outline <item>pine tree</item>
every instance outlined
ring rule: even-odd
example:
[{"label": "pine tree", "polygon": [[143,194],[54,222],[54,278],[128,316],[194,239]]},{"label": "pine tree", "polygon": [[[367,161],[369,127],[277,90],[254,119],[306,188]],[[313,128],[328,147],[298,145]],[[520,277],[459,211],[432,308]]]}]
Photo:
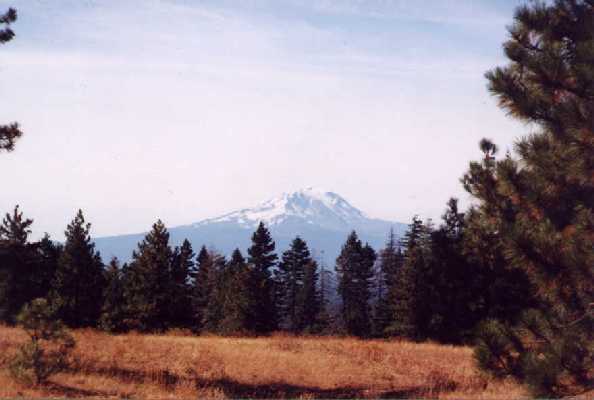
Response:
[{"label": "pine tree", "polygon": [[315,260],[311,259],[304,267],[303,284],[298,297],[298,307],[297,312],[299,324],[298,327],[298,332],[314,333],[318,333],[322,332],[327,321],[324,320],[325,316],[321,314],[322,309],[320,292],[318,288],[319,273],[318,272],[318,266]]},{"label": "pine tree", "polygon": [[509,267],[524,270],[535,291],[539,306],[526,312],[514,328],[494,321],[485,324],[476,354],[481,365],[500,374],[512,374],[529,383],[538,395],[557,396],[576,393],[592,387],[594,324],[593,306],[594,300],[594,184],[592,180],[594,161],[594,46],[594,3],[590,0],[557,0],[553,4],[539,2],[517,9],[514,23],[510,28],[510,38],[503,48],[511,63],[487,73],[490,91],[509,114],[540,129],[515,143],[516,159],[510,154],[498,161],[495,157],[495,148],[489,140],[480,143],[485,156],[482,162],[473,162],[463,180],[466,189],[479,200],[478,210],[493,227],[492,231],[499,239],[504,258]]},{"label": "pine tree", "polygon": [[324,253],[323,250],[320,257],[319,292],[319,305],[320,309],[317,318],[317,333],[330,333],[331,328],[335,322],[333,316],[330,312],[330,292],[332,289],[330,285],[331,283],[332,275],[331,271],[327,270],[324,258]]},{"label": "pine tree", "polygon": [[[22,136],[22,132],[20,131],[18,123],[12,123],[8,125],[0,125],[0,150],[12,151],[14,149],[14,145],[17,139]],[[0,26],[4,26],[0,30],[0,44],[3,44],[13,39],[15,35],[13,30],[10,28],[10,24],[15,22],[17,19],[17,13],[15,9],[9,7],[8,11],[0,16]]]},{"label": "pine tree", "polygon": [[24,218],[17,205],[12,214],[7,213],[0,226],[0,320],[13,324],[18,313],[25,304],[35,298],[38,291],[32,283],[34,278],[35,262],[34,247],[29,243],[28,238],[33,220]]},{"label": "pine tree", "polygon": [[47,232],[40,241],[34,244],[36,252],[35,268],[32,285],[36,288],[34,298],[46,298],[49,294],[54,277],[58,267],[58,263],[64,247],[61,244],[53,242]]},{"label": "pine tree", "polygon": [[17,314],[24,305],[34,299],[47,297],[51,288],[51,284],[57,268],[57,262],[61,253],[62,246],[53,243],[47,234],[39,242],[30,243],[28,239],[31,232],[32,219],[24,218],[17,205],[11,214],[6,214],[0,229],[0,320],[10,323],[14,322]]},{"label": "pine tree", "polygon": [[435,263],[434,254],[432,247],[432,238],[434,231],[434,226],[432,220],[428,219],[423,224],[423,230],[421,235],[419,244],[414,250],[408,260],[413,266],[415,281],[414,303],[415,307],[414,312],[416,328],[416,340],[425,340],[431,337],[431,332],[430,327],[433,314],[433,309],[434,301],[432,297],[435,295],[435,280],[439,277],[436,277],[432,268]]},{"label": "pine tree", "polygon": [[210,273],[207,278],[207,286],[210,288],[205,307],[202,322],[202,326],[204,331],[215,333],[219,332],[224,315],[224,305],[227,287],[226,282],[228,277],[227,268],[225,257],[215,251],[209,251],[209,259],[211,264]]},{"label": "pine tree", "polygon": [[419,339],[422,335],[424,319],[427,315],[427,308],[428,302],[423,298],[427,293],[427,288],[423,286],[425,282],[424,275],[427,265],[430,248],[428,238],[428,228],[416,215],[404,237],[403,246],[405,250],[403,263],[395,275],[396,281],[392,286],[389,294],[391,302],[390,306],[393,317],[391,323],[386,329],[386,334],[414,339]]},{"label": "pine tree", "polygon": [[480,298],[472,297],[477,293],[473,290],[477,285],[477,272],[474,267],[463,255],[462,248],[464,229],[464,213],[459,212],[457,199],[451,198],[448,202],[446,212],[442,215],[443,223],[438,229],[431,233],[431,251],[430,264],[426,270],[425,279],[427,301],[430,306],[430,314],[427,319],[425,336],[432,339],[450,343],[458,343],[469,337],[479,317]]},{"label": "pine tree", "polygon": [[245,259],[239,249],[235,249],[228,264],[225,269],[225,275],[223,279],[224,288],[222,302],[222,319],[219,324],[218,332],[222,334],[229,335],[245,334],[248,333],[249,321],[249,312],[252,308],[252,295],[249,290],[249,281],[251,274]]},{"label": "pine tree", "polygon": [[194,259],[195,255],[190,243],[186,238],[180,247],[175,249],[172,261],[171,274],[171,304],[170,317],[172,326],[188,328],[192,326],[192,321],[191,317],[192,313],[192,288],[190,284],[190,278],[194,270]]},{"label": "pine tree", "polygon": [[18,205],[14,208],[12,216],[7,213],[0,228],[0,239],[4,246],[25,246],[28,242],[28,237],[31,233],[30,227],[33,223],[33,219],[23,218],[23,213],[19,211],[19,207]]},{"label": "pine tree", "polygon": [[[488,274],[488,270],[483,268],[470,257],[464,254],[464,243],[466,231],[465,214],[458,211],[458,201],[452,198],[448,202],[446,211],[442,217],[443,222],[440,228],[429,233],[429,255],[426,259],[418,284],[423,286],[423,290],[414,291],[422,294],[419,300],[424,302],[426,310],[423,320],[418,323],[419,336],[449,343],[458,343],[470,341],[477,323],[485,318],[486,306],[488,302],[487,295],[493,282],[485,279]],[[510,296],[510,292],[503,292],[501,296]]]},{"label": "pine tree", "polygon": [[300,296],[304,286],[304,277],[306,265],[310,264],[313,261],[306,243],[301,238],[297,237],[292,241],[290,248],[283,253],[281,261],[278,266],[277,276],[278,292],[277,306],[279,319],[283,328],[295,333],[301,331],[301,311]]},{"label": "pine tree", "polygon": [[376,303],[374,309],[373,324],[374,336],[384,336],[386,331],[392,320],[392,314],[391,310],[393,301],[390,297],[397,278],[397,275],[403,262],[403,257],[393,229],[391,228],[385,248],[380,251],[378,267],[376,271]]},{"label": "pine tree", "polygon": [[114,257],[111,260],[105,272],[105,288],[103,294],[103,299],[100,319],[99,324],[100,328],[110,332],[121,332],[126,330],[125,320],[126,321],[123,277],[126,272],[127,266],[121,269],[119,263],[118,259]]},{"label": "pine tree", "polygon": [[91,225],[85,221],[82,211],[79,210],[73,221],[68,225],[65,232],[66,240],[63,251],[59,259],[50,294],[51,304],[57,311],[57,317],[70,327],[95,326],[99,318],[102,302],[102,295],[104,284],[104,268],[99,254],[95,250],[95,246],[89,234]]},{"label": "pine tree", "polygon": [[472,279],[467,282],[466,291],[479,305],[473,309],[474,320],[481,321],[487,319],[495,319],[504,323],[515,324],[524,311],[537,305],[534,290],[524,270],[510,266],[505,257],[502,238],[493,220],[489,218],[477,208],[471,208],[466,214],[464,225],[463,244],[463,256],[466,262],[470,264],[469,268],[473,270]]},{"label": "pine tree", "polygon": [[275,242],[273,241],[269,231],[262,222],[261,222],[252,237],[252,244],[248,251],[248,262],[251,266],[252,275],[250,281],[250,289],[254,296],[254,301],[253,308],[250,313],[251,330],[259,334],[265,334],[274,331],[277,327],[277,320],[276,309],[274,301],[274,282],[272,278],[272,269],[276,264],[277,256],[274,252],[275,248]]},{"label": "pine tree", "polygon": [[350,334],[361,337],[369,336],[371,333],[371,315],[369,302],[371,297],[371,290],[373,274],[373,266],[376,256],[374,250],[368,245],[363,246],[354,230],[349,236],[342,248],[341,252],[336,261],[336,270],[339,281],[338,292],[342,300],[342,317],[345,329]]},{"label": "pine tree", "polygon": [[202,247],[196,259],[196,271],[193,275],[192,298],[192,317],[194,324],[194,328],[197,332],[203,329],[203,322],[206,308],[213,289],[212,284],[215,273],[215,267],[211,255],[204,245]]},{"label": "pine tree", "polygon": [[170,314],[171,306],[171,289],[172,285],[171,268],[173,252],[169,244],[169,234],[163,222],[159,220],[153,225],[151,230],[138,245],[138,249],[133,252],[132,260],[126,273],[124,293],[127,308],[126,312],[129,317],[127,323],[130,328],[137,329],[141,331],[163,331],[171,326]]}]

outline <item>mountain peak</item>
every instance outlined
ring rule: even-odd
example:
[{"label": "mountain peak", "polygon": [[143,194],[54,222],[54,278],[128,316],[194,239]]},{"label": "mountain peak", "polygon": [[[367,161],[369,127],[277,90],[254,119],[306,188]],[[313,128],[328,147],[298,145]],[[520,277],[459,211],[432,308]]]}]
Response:
[{"label": "mountain peak", "polygon": [[193,226],[198,226],[216,223],[235,223],[248,228],[252,228],[263,222],[269,226],[285,223],[295,222],[313,224],[337,229],[349,226],[366,218],[363,212],[349,204],[346,200],[336,193],[312,187],[309,187],[292,192],[286,192],[281,195],[261,203],[254,207],[236,211],[217,217],[198,222]]},{"label": "mountain peak", "polygon": [[[378,249],[383,246],[388,232],[394,228],[397,235],[401,235],[406,231],[407,225],[390,221],[369,218],[339,195],[329,191],[310,187],[285,193],[250,208],[236,211],[214,218],[206,219],[193,224],[168,228],[172,244],[179,245],[187,238],[195,248],[203,245],[216,248],[229,256],[234,249],[239,248],[244,252],[250,245],[250,236],[260,222],[264,222],[270,229],[276,244],[277,251],[281,252],[289,248],[293,239],[298,235],[307,242],[310,250],[319,252],[330,261],[336,259],[345,240],[352,230],[356,230],[361,239]],[[120,260],[127,261],[134,250],[146,233],[97,238],[95,242],[102,255],[117,256]]]}]

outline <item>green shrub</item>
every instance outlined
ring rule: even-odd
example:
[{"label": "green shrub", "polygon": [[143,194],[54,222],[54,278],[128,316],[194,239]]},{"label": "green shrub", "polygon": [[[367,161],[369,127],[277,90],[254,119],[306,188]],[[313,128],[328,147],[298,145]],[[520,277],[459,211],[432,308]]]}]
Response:
[{"label": "green shrub", "polygon": [[64,328],[61,322],[53,318],[53,312],[45,299],[36,299],[24,306],[17,318],[18,322],[29,336],[30,340],[19,347],[18,353],[9,364],[9,371],[15,379],[29,385],[33,384],[37,385],[45,383],[50,376],[63,370],[67,367],[70,354],[75,345],[74,339]]}]

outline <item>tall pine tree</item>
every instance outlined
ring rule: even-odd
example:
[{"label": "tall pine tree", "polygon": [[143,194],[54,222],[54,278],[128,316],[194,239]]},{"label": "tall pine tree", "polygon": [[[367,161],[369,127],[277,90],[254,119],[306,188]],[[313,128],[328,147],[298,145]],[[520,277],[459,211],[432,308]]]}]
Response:
[{"label": "tall pine tree", "polygon": [[482,300],[481,294],[477,290],[480,286],[480,271],[463,256],[463,247],[465,214],[458,211],[458,200],[453,198],[448,201],[447,209],[442,217],[443,223],[438,229],[431,233],[431,255],[428,266],[425,271],[424,282],[427,287],[425,294],[430,310],[426,320],[424,337],[444,342],[453,343],[458,343],[469,339],[476,324],[482,316],[481,310]]},{"label": "tall pine tree", "polygon": [[349,334],[361,337],[365,337],[371,335],[371,316],[370,303],[373,274],[373,267],[376,256],[374,250],[368,245],[363,246],[354,230],[348,237],[336,261],[336,270],[339,282],[338,291],[342,301],[341,310],[342,318],[345,330]]},{"label": "tall pine tree", "polygon": [[31,232],[30,228],[34,220],[24,218],[17,205],[12,214],[7,213],[0,226],[0,320],[13,324],[17,315],[20,310],[26,303],[35,298],[37,290],[33,281],[36,277],[34,276],[35,268],[35,255],[33,246],[29,243],[28,238]]},{"label": "tall pine tree", "polygon": [[[520,277],[503,274],[493,274],[491,268],[482,264],[475,258],[465,253],[465,242],[475,241],[479,236],[472,230],[467,231],[467,219],[464,213],[459,212],[457,199],[449,199],[441,227],[428,233],[427,255],[417,283],[422,287],[414,292],[421,295],[418,301],[423,301],[425,313],[417,323],[420,337],[451,343],[468,342],[473,339],[476,324],[497,308],[505,311],[504,315],[508,318],[513,318],[507,303],[514,303],[521,308],[530,297],[523,293],[525,300],[516,296],[517,291],[506,290],[523,283]],[[493,251],[485,249],[481,254],[485,260],[492,260]],[[503,282],[507,283],[507,287],[501,286]],[[497,292],[497,296],[490,295]]]},{"label": "tall pine tree", "polygon": [[273,241],[269,231],[261,221],[258,227],[252,236],[252,243],[248,251],[248,262],[251,266],[252,275],[250,281],[250,289],[254,297],[254,302],[253,307],[250,313],[251,330],[259,334],[265,334],[274,331],[277,327],[277,320],[276,309],[274,301],[274,282],[272,278],[272,271],[278,257],[275,252],[275,242]]},{"label": "tall pine tree", "polygon": [[194,259],[195,255],[189,241],[185,239],[180,247],[175,248],[172,260],[171,273],[171,303],[170,318],[172,326],[189,328],[193,325],[191,317],[192,313],[192,288],[189,280],[194,272]]},{"label": "tall pine tree", "polygon": [[163,331],[171,326],[171,289],[172,285],[171,272],[171,267],[173,256],[173,252],[169,244],[169,234],[163,222],[159,220],[153,225],[151,230],[138,245],[138,249],[133,252],[132,260],[126,272],[124,293],[126,304],[126,312],[129,317],[127,322],[130,328],[146,331]]},{"label": "tall pine tree", "polygon": [[393,293],[393,288],[397,280],[397,275],[403,262],[403,256],[397,239],[393,229],[391,229],[385,247],[379,253],[379,260],[376,278],[376,303],[374,308],[373,325],[374,336],[384,336],[393,316],[391,311],[393,302],[391,296]]},{"label": "tall pine tree", "polygon": [[103,299],[101,311],[101,315],[99,321],[99,327],[104,330],[111,332],[121,332],[127,329],[125,323],[126,321],[123,277],[127,271],[127,265],[120,269],[118,258],[112,258],[105,271],[105,280],[106,282],[103,294]]},{"label": "tall pine tree", "polygon": [[224,288],[222,302],[222,319],[219,324],[218,332],[227,335],[236,335],[249,333],[249,313],[252,308],[252,294],[249,287],[251,273],[244,257],[239,249],[235,249],[228,264],[225,269],[225,275],[223,279]]},{"label": "tall pine tree", "polygon": [[514,117],[538,127],[537,131],[517,142],[515,159],[511,154],[497,161],[493,144],[486,140],[480,144],[485,156],[482,162],[473,162],[463,180],[466,189],[479,200],[478,211],[486,221],[494,226],[493,232],[499,238],[503,255],[508,266],[525,272],[536,292],[538,306],[526,312],[514,328],[492,321],[484,325],[476,355],[481,365],[499,374],[512,374],[528,382],[538,395],[556,396],[576,393],[592,387],[594,327],[594,209],[594,47],[594,2],[590,0],[557,0],[553,4],[540,2],[518,8],[504,50],[511,63],[488,73],[489,89],[506,111]]},{"label": "tall pine tree", "polygon": [[58,263],[64,246],[51,240],[50,236],[46,233],[40,241],[34,244],[37,254],[36,259],[36,263],[32,285],[36,288],[36,292],[33,298],[43,298],[47,297],[51,289],[52,282],[58,267]]},{"label": "tall pine tree", "polygon": [[278,292],[277,306],[279,319],[283,328],[295,333],[300,331],[301,327],[301,314],[303,310],[301,309],[300,298],[304,285],[304,277],[306,265],[313,261],[306,243],[301,238],[297,237],[292,242],[290,248],[283,253],[281,261],[278,266],[277,277]]},{"label": "tall pine tree", "polygon": [[391,323],[385,330],[387,334],[413,339],[419,339],[423,333],[422,323],[427,314],[427,302],[424,298],[427,292],[426,287],[422,286],[427,282],[423,277],[430,253],[430,241],[428,235],[428,228],[416,215],[404,237],[403,246],[405,250],[403,263],[395,275],[396,282],[391,286],[389,295],[390,299],[390,306],[393,317]]},{"label": "tall pine tree", "polygon": [[100,316],[104,283],[104,268],[99,253],[95,251],[95,246],[89,235],[91,224],[86,222],[81,210],[79,210],[74,219],[67,227],[65,233],[66,239],[53,281],[50,296],[52,306],[56,311],[58,318],[71,327],[95,326]]},{"label": "tall pine tree", "polygon": [[203,322],[207,305],[213,290],[212,284],[216,273],[216,267],[210,253],[205,246],[202,246],[196,260],[196,271],[193,275],[192,298],[192,317],[194,324],[194,330],[199,331],[203,329]]},{"label": "tall pine tree", "polygon": [[315,260],[312,259],[304,265],[303,285],[298,297],[298,307],[297,312],[299,324],[299,332],[312,333],[321,333],[326,327],[327,322],[325,311],[322,307],[322,301],[318,284],[319,278],[318,265]]},{"label": "tall pine tree", "polygon": [[314,261],[318,258],[319,264],[316,260],[316,270],[318,270],[319,268],[317,288],[318,286],[318,305],[319,309],[316,318],[316,322],[314,332],[318,334],[331,334],[334,330],[336,321],[331,309],[333,297],[336,291],[333,279],[334,275],[326,266],[324,251],[321,251],[320,257],[314,257]]},{"label": "tall pine tree", "polygon": [[207,286],[210,288],[203,314],[202,325],[204,331],[215,333],[219,332],[224,315],[223,313],[227,287],[226,283],[228,277],[226,260],[224,256],[211,249],[209,252],[209,261],[211,265],[210,273],[207,277]]}]

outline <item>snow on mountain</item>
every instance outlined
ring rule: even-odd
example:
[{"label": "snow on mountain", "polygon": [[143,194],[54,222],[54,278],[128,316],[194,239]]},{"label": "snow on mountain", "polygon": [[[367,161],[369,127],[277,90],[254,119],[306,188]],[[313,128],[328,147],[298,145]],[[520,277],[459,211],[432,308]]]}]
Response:
[{"label": "snow on mountain", "polygon": [[[203,245],[214,248],[228,256],[236,247],[245,252],[249,246],[251,235],[260,222],[264,222],[270,230],[276,244],[276,249],[279,254],[288,248],[292,240],[298,235],[306,241],[312,251],[319,255],[324,254],[326,263],[333,264],[347,236],[352,230],[356,230],[362,240],[379,250],[384,244],[391,228],[398,235],[402,235],[407,226],[396,222],[370,218],[339,195],[335,193],[312,188],[309,188],[283,194],[253,207],[228,213],[218,217],[206,219],[192,224],[168,228],[172,245],[178,245],[185,239],[189,240],[196,251]],[[122,261],[129,260],[134,249],[143,238],[145,233],[97,238],[96,246],[106,260],[115,255]]]},{"label": "snow on mountain", "polygon": [[314,224],[330,228],[341,228],[353,223],[359,223],[367,217],[362,212],[351,205],[336,193],[319,190],[311,187],[291,193],[286,193],[262,203],[252,208],[232,212],[216,218],[209,219],[193,224],[194,228],[215,223],[236,223],[244,227],[255,228],[261,221],[271,228],[290,219],[300,219],[309,224]]}]

